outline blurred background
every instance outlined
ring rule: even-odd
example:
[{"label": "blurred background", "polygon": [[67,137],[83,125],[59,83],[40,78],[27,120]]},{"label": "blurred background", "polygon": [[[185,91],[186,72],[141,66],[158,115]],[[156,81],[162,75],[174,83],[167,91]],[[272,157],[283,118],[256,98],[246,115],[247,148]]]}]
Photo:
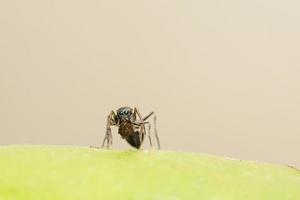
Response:
[{"label": "blurred background", "polygon": [[[163,150],[193,151],[250,160],[256,160],[300,167],[300,56],[300,21],[299,2],[291,0],[283,1],[260,0],[246,1],[229,0],[197,1],[176,1],[172,0],[156,1],[135,0],[131,1],[77,0],[61,0],[41,1],[37,0],[17,1],[13,0],[0,2],[0,145],[29,144],[81,145],[79,146],[100,145],[105,133],[106,117],[110,111],[126,105],[138,107],[143,115],[147,115],[152,110],[156,112],[158,120],[157,124]],[[114,128],[114,147],[118,149],[130,148],[120,137]]]}]

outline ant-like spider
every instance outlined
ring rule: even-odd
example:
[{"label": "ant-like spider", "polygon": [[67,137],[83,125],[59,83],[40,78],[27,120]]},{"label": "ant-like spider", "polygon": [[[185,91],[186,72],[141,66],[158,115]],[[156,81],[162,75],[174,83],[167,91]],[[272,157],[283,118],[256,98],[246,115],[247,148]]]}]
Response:
[{"label": "ant-like spider", "polygon": [[[122,107],[117,110],[117,114],[113,111],[111,111],[107,118],[106,133],[105,137],[102,143],[102,148],[106,147],[107,149],[111,148],[112,144],[112,139],[111,126],[118,126],[118,132],[124,140],[125,139],[133,148],[140,149],[143,143],[145,136],[147,132],[151,148],[152,146],[152,142],[150,132],[151,126],[150,122],[146,121],[149,117],[153,116],[154,130],[156,140],[158,149],[160,149],[160,144],[156,126],[156,117],[154,112],[149,113],[146,117],[143,118],[137,108]],[[145,125],[148,125],[148,131],[146,132]]]}]

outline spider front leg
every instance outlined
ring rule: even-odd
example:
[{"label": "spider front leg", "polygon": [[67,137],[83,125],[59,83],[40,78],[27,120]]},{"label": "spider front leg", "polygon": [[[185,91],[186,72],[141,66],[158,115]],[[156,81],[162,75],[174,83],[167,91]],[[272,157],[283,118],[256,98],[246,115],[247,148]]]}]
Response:
[{"label": "spider front leg", "polygon": [[104,138],[102,143],[101,148],[105,148],[104,147],[106,143],[106,148],[109,149],[112,145],[113,140],[112,139],[111,126],[116,125],[116,120],[115,122],[116,117],[116,113],[115,115],[114,111],[111,111],[107,118],[106,133],[106,134]]},{"label": "spider front leg", "polygon": [[134,109],[134,113],[133,113],[136,119],[136,115],[138,116],[140,120],[141,130],[142,137],[140,137],[140,148],[142,148],[143,140],[143,139],[146,134],[145,124],[143,118],[142,118],[140,113],[136,107]]},{"label": "spider front leg", "polygon": [[[157,131],[156,120],[156,116],[154,112],[152,112],[150,113],[145,117],[144,117],[142,121],[143,121],[143,124],[147,124],[148,126],[148,138],[150,143],[150,147],[152,147],[151,130],[150,132],[151,127],[151,123],[147,121],[146,120],[152,116],[153,116],[153,120],[154,128],[155,137],[157,144],[158,151],[160,148],[160,143]],[[142,123],[136,123],[136,125],[142,125]]]},{"label": "spider front leg", "polygon": [[153,118],[154,126],[154,130],[157,143],[158,147],[159,150],[160,148],[160,143],[157,131],[156,120],[156,116],[155,114]]},{"label": "spider front leg", "polygon": [[148,131],[147,129],[149,142],[150,144],[150,148],[152,148],[152,144],[151,135],[151,123],[147,122],[143,122],[148,125]]},{"label": "spider front leg", "polygon": [[[154,112],[152,112],[146,116],[143,120],[146,121],[149,117],[153,116],[154,131],[156,140],[157,142],[158,149],[160,149],[160,143],[157,131],[156,120],[156,116]],[[150,129],[149,131],[149,138],[150,144],[151,142]],[[148,122],[143,122],[146,123],[150,123]]]},{"label": "spider front leg", "polygon": [[[150,143],[150,147],[152,148],[152,144],[151,133],[151,123],[149,122],[144,122],[145,125],[147,125],[147,132],[146,130],[145,134],[148,135],[149,143]],[[142,125],[142,123],[132,123],[135,125],[139,127],[143,126]]]}]

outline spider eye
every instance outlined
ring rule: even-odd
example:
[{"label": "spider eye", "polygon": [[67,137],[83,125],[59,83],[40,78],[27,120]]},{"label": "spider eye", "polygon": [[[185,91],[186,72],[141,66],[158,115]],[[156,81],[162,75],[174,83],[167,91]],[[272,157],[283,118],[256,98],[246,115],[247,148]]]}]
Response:
[{"label": "spider eye", "polygon": [[128,113],[127,109],[126,111],[123,112],[127,115]]}]

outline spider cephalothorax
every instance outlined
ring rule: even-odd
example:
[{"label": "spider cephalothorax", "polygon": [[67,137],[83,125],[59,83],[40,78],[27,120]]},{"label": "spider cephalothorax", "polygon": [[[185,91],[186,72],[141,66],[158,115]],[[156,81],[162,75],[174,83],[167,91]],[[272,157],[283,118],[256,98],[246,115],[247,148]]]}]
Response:
[{"label": "spider cephalothorax", "polygon": [[125,120],[129,121],[136,120],[131,118],[133,118],[133,109],[129,107],[122,107],[118,109],[117,112],[116,119],[120,124],[120,122]]},{"label": "spider cephalothorax", "polygon": [[[141,148],[145,136],[147,133],[150,142],[150,146],[152,146],[151,135],[150,136],[151,122],[146,121],[149,117],[153,116],[154,128],[155,135],[158,147],[159,150],[160,146],[159,140],[156,128],[156,117],[153,111],[144,118],[143,119],[137,108],[125,107],[121,107],[116,112],[111,111],[107,118],[106,134],[102,144],[102,147],[110,148],[112,144],[112,139],[111,126],[118,126],[118,132],[121,136],[124,139],[132,146],[138,149]],[[146,133],[145,125],[149,126],[148,127],[148,131]]]}]

